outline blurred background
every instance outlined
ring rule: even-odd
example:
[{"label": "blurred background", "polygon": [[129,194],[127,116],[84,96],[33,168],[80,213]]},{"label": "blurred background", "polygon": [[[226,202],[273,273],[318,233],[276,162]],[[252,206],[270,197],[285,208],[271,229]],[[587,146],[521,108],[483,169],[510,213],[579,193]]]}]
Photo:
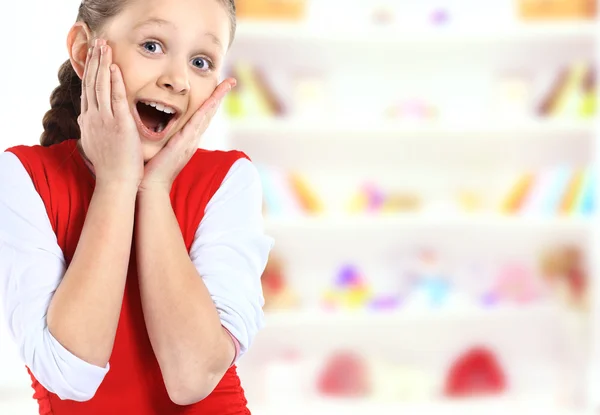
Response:
[{"label": "blurred background", "polygon": [[[594,0],[237,0],[239,22],[236,40],[229,56],[227,74],[238,78],[238,87],[229,95],[203,144],[206,148],[245,150],[260,170],[264,193],[265,228],[277,240],[264,276],[266,326],[238,365],[253,415],[407,413],[460,414],[569,414],[600,413],[600,392],[597,278],[600,274],[600,230],[596,205],[598,141],[596,70],[600,40]],[[27,122],[0,138],[2,149],[18,143],[37,144],[50,92],[56,84],[55,70],[67,57],[63,44],[80,1],[66,0],[58,5],[40,1],[27,15],[38,19],[36,29],[48,33],[47,45],[30,35],[6,58],[8,74],[32,82],[7,85],[14,100],[4,103],[3,113],[18,116],[27,108]],[[0,403],[2,414],[33,413],[27,375],[5,333],[0,331]],[[34,47],[39,65],[17,65]]]}]

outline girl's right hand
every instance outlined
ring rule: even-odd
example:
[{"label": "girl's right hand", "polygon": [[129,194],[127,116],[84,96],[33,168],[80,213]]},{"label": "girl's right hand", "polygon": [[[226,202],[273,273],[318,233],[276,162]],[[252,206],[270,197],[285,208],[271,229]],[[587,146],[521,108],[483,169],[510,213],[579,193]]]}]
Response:
[{"label": "girl's right hand", "polygon": [[93,165],[97,183],[133,185],[137,188],[143,177],[144,171],[143,155],[138,130],[128,105],[125,87],[120,69],[112,63],[112,50],[104,40],[97,40],[94,47],[89,49],[86,61],[86,65],[82,81],[81,114],[78,120],[81,131],[81,145],[86,156]]}]

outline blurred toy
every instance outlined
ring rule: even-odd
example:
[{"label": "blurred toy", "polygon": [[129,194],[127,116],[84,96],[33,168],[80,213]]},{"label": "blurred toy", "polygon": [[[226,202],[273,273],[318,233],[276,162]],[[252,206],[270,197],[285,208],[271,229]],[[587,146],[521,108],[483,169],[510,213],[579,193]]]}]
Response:
[{"label": "blurred toy", "polygon": [[506,376],[503,371],[500,364],[492,352],[484,348],[473,348],[458,358],[456,362],[452,364],[446,379],[444,392],[446,396],[456,398],[463,398],[490,395],[495,395],[503,393],[507,387]]},{"label": "blurred toy", "polygon": [[450,15],[448,10],[441,8],[437,8],[432,11],[430,17],[431,22],[436,26],[441,25],[447,24],[450,20]]},{"label": "blurred toy", "polygon": [[317,194],[304,177],[300,173],[294,172],[289,175],[291,187],[300,204],[307,213],[314,214],[320,213],[324,211],[324,207],[322,202]]},{"label": "blurred toy", "polygon": [[413,211],[418,210],[421,206],[421,202],[419,198],[416,194],[409,192],[395,192],[387,193],[373,182],[365,182],[350,200],[348,207],[348,211],[353,214],[364,213],[392,213]]},{"label": "blurred toy", "polygon": [[367,365],[361,357],[351,352],[338,352],[329,359],[318,379],[318,383],[317,388],[320,393],[327,396],[344,397],[348,398],[365,397],[370,393],[369,376],[369,371]]},{"label": "blurred toy", "polygon": [[374,296],[368,304],[368,308],[373,311],[389,311],[397,309],[402,304],[401,300],[399,296],[393,295],[387,294],[389,295],[378,295]]},{"label": "blurred toy", "polygon": [[394,193],[389,193],[382,206],[383,212],[391,213],[404,212],[409,212],[416,211],[420,209],[422,204],[420,198],[416,194],[412,193],[405,193],[398,192]]},{"label": "blurred toy", "polygon": [[386,402],[426,402],[435,397],[437,390],[437,383],[435,378],[428,372],[417,366],[407,366],[395,364],[391,362],[377,359],[372,359],[369,366],[370,370],[373,395],[369,398],[379,401]]},{"label": "blurred toy", "polygon": [[534,183],[535,179],[534,174],[528,172],[522,175],[512,189],[503,202],[501,209],[502,213],[510,214],[519,211],[523,205],[526,198]]},{"label": "blurred toy", "polygon": [[518,0],[518,8],[520,16],[523,20],[543,20],[566,19],[586,19],[593,18],[596,13],[596,0]]},{"label": "blurred toy", "polygon": [[498,272],[492,293],[498,301],[507,301],[521,304],[531,302],[539,297],[541,290],[540,286],[536,280],[533,272],[527,268],[524,264],[510,262],[501,266]]},{"label": "blurred toy", "polygon": [[539,115],[546,116],[567,116],[583,118],[589,117],[595,114],[589,110],[595,108],[595,94],[593,91],[595,88],[595,71],[591,66],[584,62],[576,62],[569,66],[560,70],[554,82],[547,93],[538,106],[537,111]]},{"label": "blurred toy", "polygon": [[465,191],[467,190],[459,192],[458,197],[458,203],[461,208],[466,212],[474,212],[478,211],[482,209],[484,204],[482,195],[480,193],[473,191]]},{"label": "blurred toy", "polygon": [[532,90],[532,80],[525,75],[517,73],[509,73],[507,74],[499,74],[496,79],[494,86],[492,97],[492,110],[494,114],[500,118],[513,118],[522,117],[528,115],[531,110]]},{"label": "blurred toy", "polygon": [[354,309],[362,309],[371,301],[372,297],[371,290],[363,276],[359,271],[357,267],[351,264],[347,264],[341,267],[334,280],[334,287],[327,291],[324,298],[324,305],[326,309],[335,309],[339,308]]},{"label": "blurred toy", "polygon": [[282,101],[278,99],[275,93],[268,83],[266,77],[260,69],[249,63],[241,61],[235,64],[231,70],[231,76],[235,77],[238,81],[237,87],[230,93],[226,99],[225,106],[230,117],[235,118],[280,116],[285,113]]},{"label": "blurred toy", "polygon": [[410,100],[402,101],[389,106],[384,113],[385,118],[390,119],[409,119],[422,120],[435,118],[437,114],[437,110],[431,105],[420,99],[412,99]]},{"label": "blurred toy", "polygon": [[416,282],[412,292],[407,300],[407,305],[411,307],[431,307],[436,308],[444,305],[450,293],[450,286],[447,275],[443,272],[441,261],[436,252],[432,249],[423,249],[417,252],[415,260],[416,260],[413,270]]},{"label": "blurred toy", "polygon": [[594,207],[595,178],[593,169],[589,167],[575,167],[564,165],[560,165],[537,173],[527,173],[522,175],[512,187],[509,193],[503,202],[502,212],[508,214],[523,214],[531,216],[562,215],[589,215],[593,213]]},{"label": "blurred toy", "polygon": [[287,309],[299,306],[299,301],[297,297],[286,283],[284,272],[283,261],[274,254],[271,254],[261,278],[264,299],[265,299],[264,310],[281,309]]},{"label": "blurred toy", "polygon": [[541,268],[543,276],[560,300],[569,307],[578,310],[586,310],[589,306],[589,301],[588,276],[584,269],[583,258],[583,254],[579,248],[572,246],[566,246],[549,250],[545,252],[541,259]]},{"label": "blurred toy", "polygon": [[568,214],[572,212],[576,209],[576,204],[578,196],[581,192],[585,176],[585,172],[580,169],[575,171],[574,171],[567,185],[563,196],[559,206],[559,213],[564,214]]},{"label": "blurred toy", "polygon": [[272,20],[297,21],[304,17],[306,9],[306,0],[236,0],[237,17],[241,19]]}]

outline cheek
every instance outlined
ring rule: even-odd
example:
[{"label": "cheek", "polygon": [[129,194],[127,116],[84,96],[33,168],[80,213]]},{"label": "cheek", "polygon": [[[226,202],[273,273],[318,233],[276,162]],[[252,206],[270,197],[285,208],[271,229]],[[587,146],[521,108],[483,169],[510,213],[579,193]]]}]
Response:
[{"label": "cheek", "polygon": [[128,98],[132,99],[133,91],[138,91],[140,82],[139,71],[135,70],[137,66],[135,60],[134,52],[113,45],[113,62],[120,68],[123,78]]},{"label": "cheek", "polygon": [[218,85],[218,80],[214,79],[201,79],[191,85],[192,96],[191,97],[191,108],[196,112],[202,105],[213,93]]}]

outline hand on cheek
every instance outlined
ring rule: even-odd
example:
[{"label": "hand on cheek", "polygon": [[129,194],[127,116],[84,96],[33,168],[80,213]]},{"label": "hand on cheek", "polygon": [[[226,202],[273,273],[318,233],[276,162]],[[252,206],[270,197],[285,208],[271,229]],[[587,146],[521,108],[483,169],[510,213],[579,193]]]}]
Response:
[{"label": "hand on cheek", "polygon": [[178,133],[146,164],[142,181],[139,187],[140,192],[156,190],[170,192],[174,180],[189,161],[199,146],[200,139],[208,127],[222,100],[226,95],[236,84],[236,79],[228,78],[216,87],[211,95]]}]

